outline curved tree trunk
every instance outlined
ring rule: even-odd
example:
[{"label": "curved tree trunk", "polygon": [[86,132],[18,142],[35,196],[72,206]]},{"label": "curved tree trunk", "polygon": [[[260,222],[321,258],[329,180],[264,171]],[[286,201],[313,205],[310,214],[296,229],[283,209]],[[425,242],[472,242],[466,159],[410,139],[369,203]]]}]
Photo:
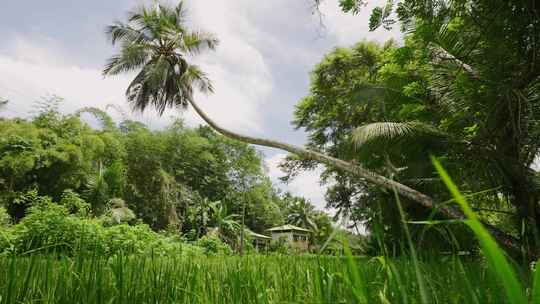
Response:
[{"label": "curved tree trunk", "polygon": [[[437,205],[431,197],[416,190],[364,168],[360,165],[341,160],[313,150],[269,139],[252,137],[239,134],[223,128],[211,119],[198,105],[194,100],[190,100],[190,104],[201,118],[217,132],[227,137],[247,143],[257,145],[274,148],[286,151],[304,158],[314,160],[350,173],[376,185],[391,191],[397,191],[398,194],[411,200],[429,209],[435,209],[444,216],[450,219],[465,219],[464,214],[459,210],[454,208]],[[497,241],[512,254],[518,256],[522,250],[518,240],[495,227],[484,223],[486,227]],[[533,258],[537,255],[533,253],[529,253]]]}]

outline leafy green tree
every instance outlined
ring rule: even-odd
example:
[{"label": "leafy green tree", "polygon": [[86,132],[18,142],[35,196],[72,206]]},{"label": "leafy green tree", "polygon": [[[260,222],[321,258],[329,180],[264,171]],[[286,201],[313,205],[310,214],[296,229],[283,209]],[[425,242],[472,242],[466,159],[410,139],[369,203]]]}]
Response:
[{"label": "leafy green tree", "polygon": [[[20,120],[2,120],[2,140],[0,144],[0,188],[8,201],[11,193],[24,192],[37,186],[40,194],[49,195],[58,200],[65,189],[82,189],[85,185],[88,174],[93,168],[92,158],[103,146],[97,137],[92,134],[92,130],[83,125],[77,118],[70,116],[63,116],[56,112],[44,112],[38,114],[31,122]],[[93,145],[83,146],[91,140]]]},{"label": "leafy green tree", "polygon": [[[440,116],[428,112],[428,104],[422,99],[401,90],[409,81],[417,85],[425,80],[418,62],[399,63],[397,59],[404,57],[392,41],[382,46],[375,43],[361,42],[350,48],[338,48],[326,56],[312,72],[310,94],[297,105],[294,123],[296,127],[306,129],[310,135],[309,145],[330,155],[362,164],[373,171],[430,194],[434,198],[444,197],[439,190],[444,187],[434,188],[435,177],[432,172],[429,154],[450,149],[439,140],[447,137],[430,125]],[[326,197],[329,206],[337,210],[336,217],[348,217],[353,224],[363,223],[369,230],[374,221],[384,220],[386,226],[393,228],[389,234],[399,240],[402,231],[393,193],[372,185],[364,180],[332,167],[327,167],[322,177],[330,185]],[[289,171],[291,177],[299,170],[311,169],[315,164],[310,160],[292,158],[282,166]],[[429,209],[416,205],[404,198],[403,202],[408,213],[413,219],[422,220],[430,216]],[[410,118],[411,123],[372,123],[378,121],[397,121]]]},{"label": "leafy green tree", "polygon": [[245,225],[255,232],[260,233],[265,233],[265,230],[274,226],[280,225],[284,223],[284,217],[279,207],[280,203],[280,199],[275,189],[273,189],[271,181],[267,178],[253,185],[244,191],[238,191],[231,192],[228,199],[232,212],[241,215],[243,211],[245,215]]},{"label": "leafy green tree", "polygon": [[[533,252],[539,247],[534,244],[538,238],[538,207],[539,193],[531,166],[538,154],[538,56],[539,22],[536,1],[423,1],[410,0],[406,1],[387,1],[385,6],[374,8],[369,25],[373,31],[380,26],[388,27],[399,20],[403,31],[407,34],[406,45],[397,52],[396,63],[403,67],[416,62],[419,79],[411,79],[400,85],[388,79],[384,83],[384,92],[390,94],[396,91],[423,101],[427,107],[420,111],[433,115],[433,119],[418,120],[422,122],[429,122],[428,127],[404,116],[376,121],[372,121],[373,125],[360,126],[356,136],[363,149],[366,142],[383,139],[402,140],[406,137],[413,139],[422,133],[437,134],[439,144],[448,146],[449,153],[442,153],[445,166],[451,169],[462,168],[465,172],[464,190],[498,188],[487,200],[488,204],[498,204],[497,195],[504,195],[517,214],[518,226],[524,225],[526,232],[520,236],[522,244]],[[346,0],[340,2],[345,11],[356,13],[366,1]],[[503,243],[512,244],[514,251],[521,245],[513,239],[499,238]],[[476,182],[469,182],[476,177]],[[398,146],[405,150],[404,145]]]}]

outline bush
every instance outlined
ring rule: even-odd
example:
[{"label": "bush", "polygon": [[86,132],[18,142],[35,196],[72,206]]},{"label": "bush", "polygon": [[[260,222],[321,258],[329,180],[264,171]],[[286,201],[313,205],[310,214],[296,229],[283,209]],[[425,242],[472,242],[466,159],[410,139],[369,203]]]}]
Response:
[{"label": "bush", "polygon": [[[138,254],[145,253],[159,255],[173,255],[184,254],[191,255],[202,254],[205,250],[179,242],[154,232],[146,225],[131,226],[123,224],[105,228],[100,220],[84,218],[71,214],[66,206],[56,204],[49,201],[35,205],[29,208],[27,216],[18,224],[12,227],[7,237],[0,238],[0,251],[17,253],[50,252],[69,255],[80,254],[94,254],[100,256],[109,256],[121,253],[130,254]],[[222,245],[216,247],[218,251],[225,251]]]},{"label": "bush", "polygon": [[6,209],[2,207],[0,207],[0,228],[6,227],[10,225],[11,223],[11,218],[8,213]]},{"label": "bush", "polygon": [[13,240],[16,253],[24,253],[37,251],[71,253],[77,250],[84,250],[83,246],[91,246],[94,251],[95,249],[97,254],[103,254],[105,250],[102,245],[102,237],[100,231],[100,225],[96,221],[74,217],[69,215],[68,209],[64,206],[58,205],[51,202],[46,202],[31,206],[28,210],[28,215],[18,224],[13,229]]},{"label": "bush", "polygon": [[225,243],[218,237],[214,235],[206,235],[197,240],[195,244],[203,249],[205,254],[210,255],[231,255],[233,252],[229,245]]},{"label": "bush", "polygon": [[4,252],[4,254],[9,253],[13,251],[13,244],[12,246],[13,240],[13,235],[10,228],[5,229],[0,227],[0,257]]},{"label": "bush", "polygon": [[126,204],[122,199],[118,198],[114,198],[109,201],[109,205],[106,212],[102,217],[103,224],[107,226],[111,226],[121,224],[133,224],[136,222],[136,218],[135,214],[132,210],[128,208]]},{"label": "bush", "polygon": [[69,189],[63,192],[59,204],[67,208],[70,213],[82,217],[86,217],[90,215],[91,205],[84,200],[85,199],[80,198],[79,194]]},{"label": "bush", "polygon": [[268,250],[271,252],[282,254],[290,254],[294,253],[288,242],[285,238],[280,238],[276,240],[274,240],[271,242]]}]

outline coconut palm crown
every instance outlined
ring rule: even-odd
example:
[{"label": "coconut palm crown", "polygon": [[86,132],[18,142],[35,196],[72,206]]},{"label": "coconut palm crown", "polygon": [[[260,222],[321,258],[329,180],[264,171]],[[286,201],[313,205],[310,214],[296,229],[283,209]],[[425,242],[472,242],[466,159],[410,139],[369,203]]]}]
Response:
[{"label": "coconut palm crown", "polygon": [[156,4],[152,9],[142,6],[128,13],[127,22],[117,21],[106,28],[106,32],[112,44],[120,46],[119,53],[111,57],[106,64],[103,72],[105,76],[137,71],[137,74],[127,88],[126,95],[128,101],[134,109],[143,111],[151,104],[161,115],[166,108],[175,107],[185,108],[193,97],[193,91],[194,87],[205,93],[213,91],[211,82],[198,66],[189,63],[188,59],[206,49],[214,50],[219,41],[210,33],[199,31],[191,31],[186,26],[186,8],[182,1],[175,7],[160,4]]}]

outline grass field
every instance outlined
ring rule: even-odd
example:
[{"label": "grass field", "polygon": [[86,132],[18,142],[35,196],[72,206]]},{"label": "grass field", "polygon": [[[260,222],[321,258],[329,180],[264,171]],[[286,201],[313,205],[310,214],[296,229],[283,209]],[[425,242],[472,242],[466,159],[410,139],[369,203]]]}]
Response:
[{"label": "grass field", "polygon": [[[0,259],[0,303],[360,303],[422,303],[422,297],[416,274],[416,268],[410,259],[361,258],[353,261],[345,258],[300,256],[266,256],[258,255],[242,257],[164,257],[119,256],[108,259],[98,257],[72,258],[34,255],[29,257],[8,257]],[[489,272],[482,262],[449,258],[419,262],[420,273],[425,284],[424,293],[430,303],[507,303],[499,281]],[[352,261],[356,266],[350,267]],[[524,274],[523,281],[528,280]]]}]

